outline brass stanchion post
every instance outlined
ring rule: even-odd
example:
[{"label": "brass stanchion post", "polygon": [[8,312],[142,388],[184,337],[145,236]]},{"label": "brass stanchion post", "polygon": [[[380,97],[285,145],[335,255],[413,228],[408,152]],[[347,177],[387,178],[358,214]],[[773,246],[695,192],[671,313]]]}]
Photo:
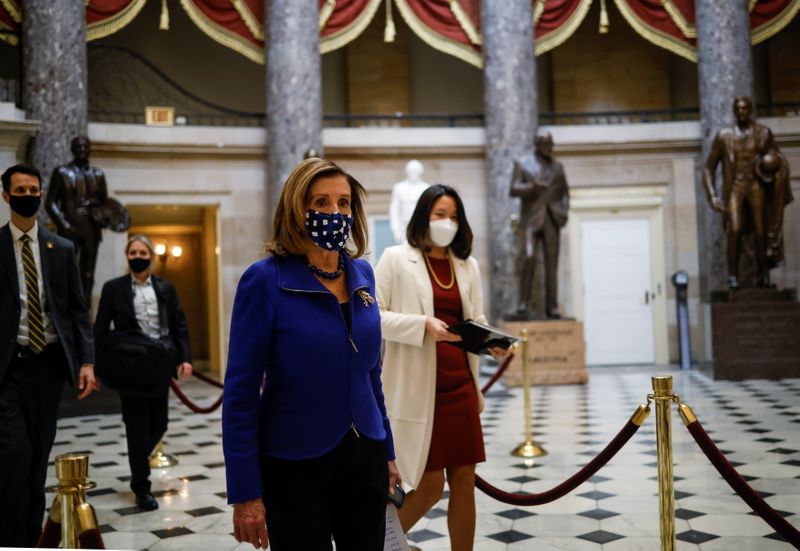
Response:
[{"label": "brass stanchion post", "polygon": [[55,470],[59,483],[46,489],[57,494],[52,507],[60,507],[60,515],[56,515],[51,512],[51,519],[55,520],[60,516],[61,534],[61,548],[78,548],[79,527],[75,504],[83,504],[85,500],[85,491],[96,486],[94,482],[87,480],[89,463],[87,454],[68,453],[55,457]]},{"label": "brass stanchion post", "polygon": [[529,332],[527,328],[521,329],[523,392],[524,410],[525,432],[525,441],[512,450],[511,455],[516,457],[531,458],[543,456],[548,453],[540,445],[533,441],[532,434],[532,424],[530,378],[528,360],[528,340]]},{"label": "brass stanchion post", "polygon": [[660,531],[661,541],[661,551],[675,551],[675,522],[673,464],[671,432],[671,403],[674,396],[672,392],[672,376],[657,376],[652,378],[653,398],[656,403],[656,427],[659,498]]},{"label": "brass stanchion post", "polygon": [[177,465],[179,460],[174,456],[163,451],[163,441],[159,441],[149,458],[149,466],[152,468],[165,468]]}]

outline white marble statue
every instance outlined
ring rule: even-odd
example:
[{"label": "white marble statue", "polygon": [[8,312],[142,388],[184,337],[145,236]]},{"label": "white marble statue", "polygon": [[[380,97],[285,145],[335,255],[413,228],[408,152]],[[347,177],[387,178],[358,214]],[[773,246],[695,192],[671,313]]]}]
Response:
[{"label": "white marble statue", "polygon": [[405,242],[406,229],[419,197],[430,186],[420,178],[424,170],[422,163],[417,160],[410,160],[406,165],[405,169],[406,179],[393,185],[389,210],[391,229],[395,242],[399,244]]}]

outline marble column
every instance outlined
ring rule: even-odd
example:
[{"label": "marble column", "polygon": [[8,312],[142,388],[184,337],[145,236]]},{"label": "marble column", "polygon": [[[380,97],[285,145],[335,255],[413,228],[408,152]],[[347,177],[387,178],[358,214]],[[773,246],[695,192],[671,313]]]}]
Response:
[{"label": "marble column", "polygon": [[28,119],[39,120],[41,124],[34,143],[32,161],[42,173],[45,187],[53,168],[71,160],[70,142],[73,137],[87,132],[88,79],[87,74],[87,54],[85,34],[85,2],[78,0],[59,1],[47,0],[23,0],[23,38],[22,42],[24,66],[23,91],[23,105]]},{"label": "marble column", "polygon": [[[741,95],[753,96],[753,70],[748,5],[748,0],[695,0],[697,34],[699,95],[702,138],[702,153],[701,164],[705,162],[714,136],[719,129],[734,124],[732,105],[734,97]],[[700,284],[702,296],[708,301],[709,290],[726,287],[727,273],[725,249],[726,241],[721,216],[712,210],[705,199],[702,183],[702,172],[700,169],[696,189],[698,226],[699,230]],[[721,170],[717,169],[717,186],[721,184]]]},{"label": "marble column", "polygon": [[267,0],[268,22],[266,50],[267,110],[268,213],[271,218],[283,185],[294,167],[302,160],[305,152],[310,148],[322,153],[322,101],[317,2],[290,0]]},{"label": "marble column", "polygon": [[486,154],[491,270],[483,276],[491,276],[489,294],[491,305],[492,322],[497,322],[516,305],[517,290],[515,241],[510,223],[510,217],[519,213],[519,204],[509,196],[509,191],[514,159],[523,153],[532,149],[537,120],[537,101],[531,0],[484,0],[481,7],[481,19],[483,34],[484,74],[484,103],[486,138]]}]

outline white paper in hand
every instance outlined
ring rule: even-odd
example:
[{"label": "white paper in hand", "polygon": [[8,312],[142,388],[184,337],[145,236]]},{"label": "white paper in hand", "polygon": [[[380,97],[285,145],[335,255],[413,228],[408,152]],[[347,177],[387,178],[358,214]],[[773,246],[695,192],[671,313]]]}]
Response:
[{"label": "white paper in hand", "polygon": [[396,507],[389,502],[386,509],[386,525],[384,551],[410,551],[406,537],[402,529]]}]

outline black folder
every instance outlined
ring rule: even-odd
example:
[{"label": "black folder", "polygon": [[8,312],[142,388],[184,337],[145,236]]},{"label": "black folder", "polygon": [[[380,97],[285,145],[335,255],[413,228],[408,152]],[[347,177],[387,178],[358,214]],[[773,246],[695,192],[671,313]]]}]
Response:
[{"label": "black folder", "polygon": [[455,333],[462,337],[461,342],[455,342],[447,341],[448,343],[475,354],[488,353],[490,348],[497,347],[507,349],[520,340],[520,338],[503,332],[493,327],[476,322],[470,319],[448,327],[448,331]]}]

